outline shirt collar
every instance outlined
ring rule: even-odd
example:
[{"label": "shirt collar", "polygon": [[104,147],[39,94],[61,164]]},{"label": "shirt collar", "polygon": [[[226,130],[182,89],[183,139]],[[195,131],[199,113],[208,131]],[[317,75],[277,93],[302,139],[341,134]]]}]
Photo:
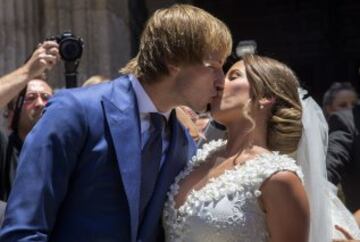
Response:
[{"label": "shirt collar", "polygon": [[163,115],[166,119],[167,120],[169,120],[170,115],[171,111],[165,112],[166,113],[160,112],[159,112],[155,105],[149,96],[146,92],[139,80],[134,76],[129,74],[129,78],[133,87],[137,101],[139,112],[141,115],[151,113],[159,113]]}]

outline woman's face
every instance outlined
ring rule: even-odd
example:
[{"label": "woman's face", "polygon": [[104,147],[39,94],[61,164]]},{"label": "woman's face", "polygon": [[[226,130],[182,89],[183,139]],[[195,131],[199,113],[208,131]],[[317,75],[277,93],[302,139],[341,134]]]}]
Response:
[{"label": "woman's face", "polygon": [[224,124],[240,118],[242,113],[242,110],[250,100],[250,86],[246,74],[244,63],[243,61],[239,61],[233,65],[227,73],[225,78],[224,89],[221,91],[219,91],[219,95],[214,99],[211,105],[211,113],[214,119],[219,122]]},{"label": "woman's face", "polygon": [[357,100],[358,100],[357,95],[354,91],[350,90],[342,90],[338,92],[337,92],[332,103],[328,109],[328,113],[330,114],[334,112],[346,109],[350,109],[356,104]]}]

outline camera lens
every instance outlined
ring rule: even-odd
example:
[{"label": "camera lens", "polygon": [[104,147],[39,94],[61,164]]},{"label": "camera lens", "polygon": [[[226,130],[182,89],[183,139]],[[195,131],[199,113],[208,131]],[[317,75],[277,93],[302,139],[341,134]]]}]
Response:
[{"label": "camera lens", "polygon": [[69,38],[65,38],[67,39],[63,39],[59,44],[59,51],[62,58],[66,61],[75,61],[75,60],[80,58],[82,54],[82,46],[77,39]]}]

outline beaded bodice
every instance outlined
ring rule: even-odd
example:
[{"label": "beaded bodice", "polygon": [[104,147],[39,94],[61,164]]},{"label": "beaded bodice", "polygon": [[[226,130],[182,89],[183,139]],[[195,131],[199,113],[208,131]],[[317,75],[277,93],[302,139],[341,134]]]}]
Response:
[{"label": "beaded bodice", "polygon": [[191,173],[191,171],[202,163],[215,152],[224,147],[227,142],[220,140],[211,142],[198,152],[183,171],[178,175],[168,194],[168,199],[165,205],[163,213],[163,221],[166,239],[167,242],[201,242],[205,241],[212,242],[223,242],[240,241],[259,242],[268,240],[268,233],[265,219],[265,215],[259,205],[258,198],[261,194],[260,187],[265,180],[277,172],[285,170],[295,172],[302,180],[302,174],[300,169],[295,163],[293,159],[285,155],[280,155],[276,152],[271,153],[258,156],[254,159],[249,160],[233,169],[227,171],[218,177],[210,179],[206,185],[197,191],[193,190],[186,199],[186,201],[177,210],[174,199],[179,189],[179,182]]}]

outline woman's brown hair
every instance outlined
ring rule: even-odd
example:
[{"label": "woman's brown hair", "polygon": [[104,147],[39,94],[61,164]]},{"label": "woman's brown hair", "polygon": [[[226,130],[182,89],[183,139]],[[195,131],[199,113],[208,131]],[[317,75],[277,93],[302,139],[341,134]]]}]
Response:
[{"label": "woman's brown hair", "polygon": [[263,57],[256,55],[245,55],[243,58],[247,77],[250,84],[250,91],[251,99],[254,103],[262,98],[274,98],[274,102],[269,119],[268,132],[268,138],[267,143],[270,150],[276,150],[282,153],[291,153],[296,150],[302,134],[302,124],[301,120],[302,114],[302,108],[298,92],[299,84],[298,78],[290,68],[284,64],[276,60],[267,57]]}]

